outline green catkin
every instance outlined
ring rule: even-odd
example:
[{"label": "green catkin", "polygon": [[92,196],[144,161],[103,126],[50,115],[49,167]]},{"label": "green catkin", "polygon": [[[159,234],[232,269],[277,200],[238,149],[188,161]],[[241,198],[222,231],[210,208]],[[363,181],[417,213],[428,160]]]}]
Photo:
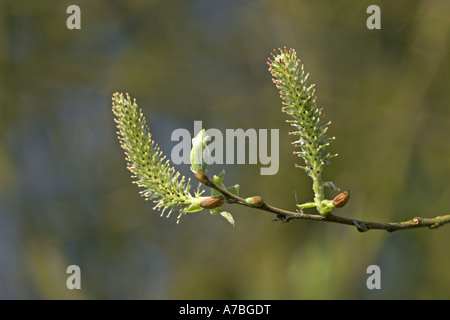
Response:
[{"label": "green catkin", "polygon": [[114,93],[112,107],[118,130],[117,134],[121,145],[126,155],[127,167],[132,173],[133,183],[144,189],[139,193],[148,200],[152,200],[155,204],[154,210],[162,210],[162,216],[167,209],[168,211],[167,218],[174,208],[180,212],[179,218],[185,213],[195,198],[191,196],[189,191],[190,179],[186,181],[184,176],[180,178],[180,173],[170,166],[170,161],[165,159],[157,144],[153,141],[144,116],[135,101],[131,99],[127,93],[125,97],[122,93]]},{"label": "green catkin", "polygon": [[274,51],[268,61],[269,69],[272,75],[274,84],[279,91],[280,96],[282,100],[282,111],[289,115],[292,119],[286,121],[295,128],[290,134],[296,136],[297,140],[291,143],[299,150],[293,153],[303,159],[304,165],[295,165],[303,170],[313,179],[313,188],[315,195],[315,201],[318,211],[322,214],[328,213],[323,211],[323,203],[324,199],[323,190],[324,184],[321,176],[324,165],[328,164],[330,159],[335,156],[325,152],[327,148],[334,139],[334,137],[327,137],[326,133],[331,122],[323,122],[323,118],[322,109],[317,106],[315,94],[315,84],[307,85],[309,74],[305,73],[304,68],[297,56],[296,50],[291,49],[287,50],[286,48]]}]

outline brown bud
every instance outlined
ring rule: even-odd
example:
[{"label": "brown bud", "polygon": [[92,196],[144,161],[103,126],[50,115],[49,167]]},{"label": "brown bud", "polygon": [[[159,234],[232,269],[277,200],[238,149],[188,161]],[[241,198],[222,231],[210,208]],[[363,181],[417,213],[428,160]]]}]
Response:
[{"label": "brown bud", "polygon": [[333,199],[332,203],[335,207],[340,208],[344,206],[348,201],[350,197],[350,192],[348,191],[344,191],[338,195]]},{"label": "brown bud", "polygon": [[195,174],[196,179],[203,184],[206,185],[208,181],[208,178],[207,177],[202,170],[198,170]]},{"label": "brown bud", "polygon": [[261,207],[264,203],[263,198],[260,196],[253,196],[252,198],[255,206],[257,207]]},{"label": "brown bud", "polygon": [[224,198],[221,196],[217,197],[213,197],[207,198],[201,201],[200,204],[201,207],[207,209],[213,209],[222,206],[224,202]]},{"label": "brown bud", "polygon": [[252,206],[253,207],[259,207],[263,206],[264,202],[262,197],[260,196],[254,196],[245,199],[246,203]]}]

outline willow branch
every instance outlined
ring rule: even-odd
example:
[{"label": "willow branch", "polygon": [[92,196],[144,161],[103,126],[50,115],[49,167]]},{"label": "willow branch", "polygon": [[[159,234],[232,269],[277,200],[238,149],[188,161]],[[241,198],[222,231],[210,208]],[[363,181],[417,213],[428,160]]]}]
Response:
[{"label": "willow branch", "polygon": [[205,185],[214,189],[221,193],[225,198],[226,202],[232,204],[237,204],[269,212],[275,214],[277,219],[284,222],[290,222],[291,220],[298,219],[325,222],[329,222],[348,225],[356,227],[358,231],[365,232],[372,229],[383,230],[390,232],[401,230],[424,227],[435,229],[445,224],[450,223],[450,215],[439,216],[432,218],[415,217],[409,220],[401,222],[375,222],[346,218],[329,213],[325,216],[317,214],[306,214],[302,212],[294,212],[274,207],[264,203],[260,207],[256,207],[247,203],[245,199],[235,195],[215,184],[213,180],[206,176]]}]

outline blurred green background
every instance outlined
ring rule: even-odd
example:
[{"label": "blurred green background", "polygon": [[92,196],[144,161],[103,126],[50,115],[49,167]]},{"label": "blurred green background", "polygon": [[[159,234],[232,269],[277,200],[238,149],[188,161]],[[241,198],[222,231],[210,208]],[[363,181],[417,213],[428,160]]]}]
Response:
[{"label": "blurred green background", "polygon": [[[333,180],[338,187],[351,190],[352,200],[337,214],[372,221],[401,221],[417,216],[431,217],[450,213],[450,107],[450,34],[450,1],[289,1],[285,0],[211,1],[203,0],[181,1],[0,1],[0,298],[7,299],[450,299],[450,225],[437,230],[418,229],[389,233],[375,230],[362,234],[350,226],[302,221],[288,223],[272,222],[270,214],[238,206],[225,207],[235,216],[236,228],[205,211],[188,216],[177,225],[175,215],[167,220],[152,210],[152,204],[141,198],[127,171],[124,156],[118,142],[111,107],[111,96],[116,91],[127,92],[136,99],[146,115],[153,136],[168,157],[176,142],[171,141],[171,132],[179,127],[193,131],[193,120],[202,120],[204,128],[280,129],[280,167],[277,175],[260,176],[260,165],[215,165],[210,173],[228,172],[224,183],[241,185],[241,196],[260,194],[271,205],[293,210],[296,202],[312,201],[311,179],[293,165],[296,161],[278,93],[265,64],[272,49],[285,45],[296,49],[317,89],[318,102],[333,123],[329,132],[337,138],[329,150],[340,154],[324,172],[325,180]],[[66,267],[73,264],[81,267],[81,290],[66,289]],[[72,3],[81,7],[81,30],[66,29],[67,7]],[[368,30],[366,8],[373,3],[381,7],[381,30]],[[373,263],[381,267],[381,290],[368,290],[366,268]],[[175,168],[192,178],[187,164]]]}]

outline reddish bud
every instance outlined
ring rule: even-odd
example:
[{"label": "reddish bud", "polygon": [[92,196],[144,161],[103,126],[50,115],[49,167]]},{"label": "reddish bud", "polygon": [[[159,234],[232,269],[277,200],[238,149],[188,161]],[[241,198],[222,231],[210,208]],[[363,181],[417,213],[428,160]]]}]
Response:
[{"label": "reddish bud", "polygon": [[350,197],[350,195],[349,191],[344,191],[338,195],[333,199],[332,203],[335,207],[340,208],[344,206],[348,201]]},{"label": "reddish bud", "polygon": [[224,198],[221,196],[217,197],[213,197],[207,198],[201,201],[200,204],[201,207],[207,209],[213,209],[222,206],[224,202]]}]

